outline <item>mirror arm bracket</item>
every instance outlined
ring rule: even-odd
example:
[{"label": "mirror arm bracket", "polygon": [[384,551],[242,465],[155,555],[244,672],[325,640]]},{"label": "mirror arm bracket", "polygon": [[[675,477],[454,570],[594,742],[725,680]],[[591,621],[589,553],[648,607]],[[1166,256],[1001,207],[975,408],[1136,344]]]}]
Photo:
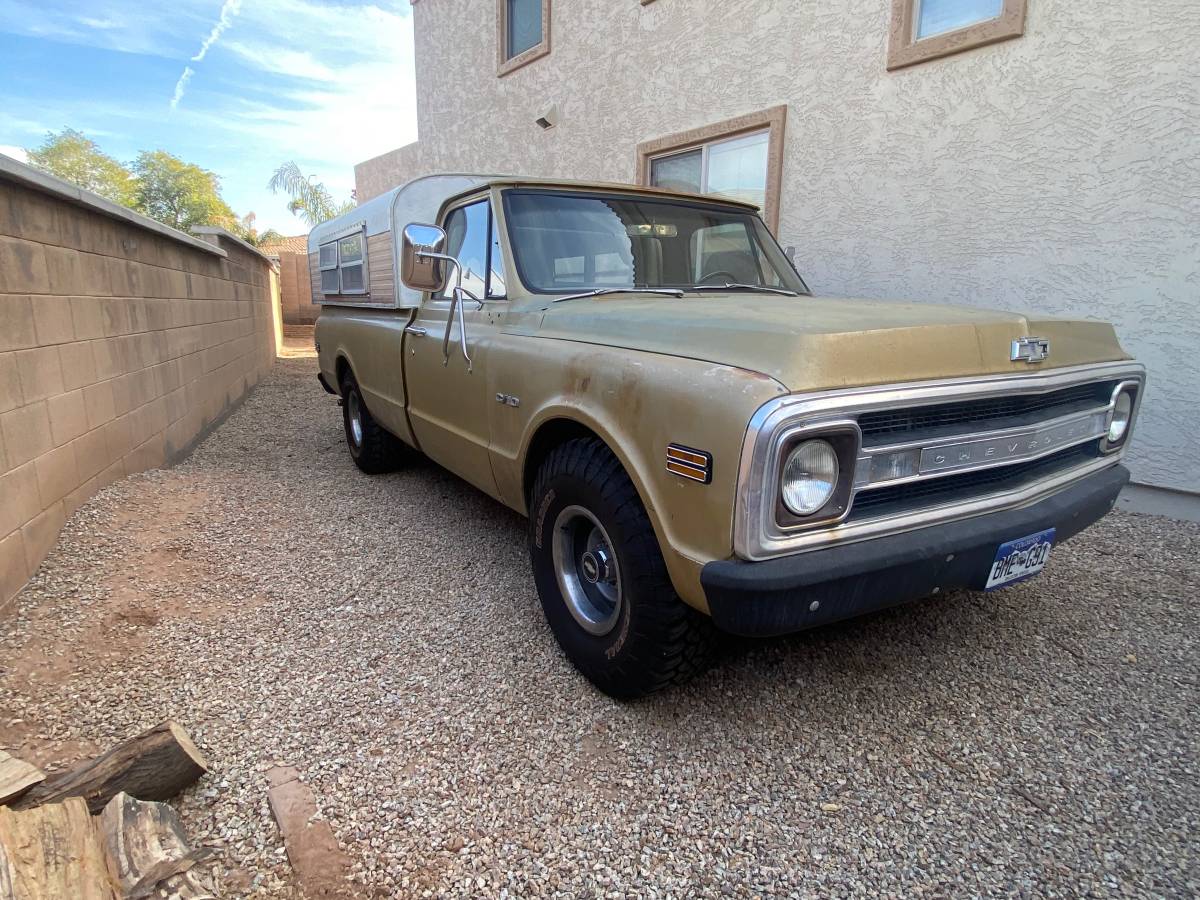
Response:
[{"label": "mirror arm bracket", "polygon": [[473,364],[468,352],[465,330],[465,322],[462,307],[462,299],[464,294],[477,302],[479,301],[462,287],[462,266],[456,258],[447,254],[426,251],[418,249],[415,254],[420,258],[442,260],[454,266],[455,276],[455,285],[443,340],[443,366],[448,366],[450,354],[449,346],[452,327],[457,313],[460,335],[460,348],[467,365],[468,374],[473,371]]}]

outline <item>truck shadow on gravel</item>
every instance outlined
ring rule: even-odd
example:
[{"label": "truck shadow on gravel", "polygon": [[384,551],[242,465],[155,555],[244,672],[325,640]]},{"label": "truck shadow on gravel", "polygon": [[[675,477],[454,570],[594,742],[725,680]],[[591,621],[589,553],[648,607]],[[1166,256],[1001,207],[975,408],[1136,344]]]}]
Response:
[{"label": "truck shadow on gravel", "polygon": [[[926,678],[951,676],[962,665],[979,668],[982,655],[1011,652],[1011,645],[1036,641],[1045,616],[1037,614],[1037,582],[994,594],[962,591],[930,597],[793,634],[769,638],[746,638],[722,632],[713,668],[688,684],[672,687],[628,707],[653,709],[709,689],[738,687],[741,692],[777,696],[781,677],[862,694],[875,683],[890,682],[890,690],[907,683],[915,694],[927,690]],[[502,559],[527,562],[527,520],[422,456],[416,456],[392,479],[421,481],[425,491],[437,495],[450,527],[474,548],[492,547]],[[593,690],[559,650],[545,621],[531,578],[522,571],[523,596],[509,608],[553,647],[559,664],[576,678],[583,691]],[[1053,565],[1044,577],[1052,585]],[[475,567],[467,561],[468,573]]]}]

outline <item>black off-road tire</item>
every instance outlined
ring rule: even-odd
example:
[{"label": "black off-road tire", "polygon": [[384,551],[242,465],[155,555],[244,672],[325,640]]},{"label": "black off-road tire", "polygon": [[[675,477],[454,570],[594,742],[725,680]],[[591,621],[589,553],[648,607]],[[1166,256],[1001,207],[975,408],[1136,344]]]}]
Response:
[{"label": "black off-road tire", "polygon": [[[553,449],[541,467],[531,495],[529,541],[533,574],[546,618],[566,656],[602,692],[619,699],[633,699],[690,679],[709,667],[717,644],[717,632],[710,619],[683,602],[674,591],[653,528],[631,480],[613,453],[598,439],[578,437]],[[607,634],[589,634],[572,615],[559,584],[553,552],[553,530],[560,513],[573,505],[589,511],[607,532],[618,565],[621,594],[616,621]]]},{"label": "black off-road tire", "polygon": [[[368,474],[381,474],[395,470],[400,464],[404,450],[403,442],[386,430],[371,416],[354,375],[348,370],[343,376],[340,385],[342,400],[343,422],[347,444],[352,458],[360,470]],[[358,411],[362,439],[357,440],[352,424],[353,409]]]}]

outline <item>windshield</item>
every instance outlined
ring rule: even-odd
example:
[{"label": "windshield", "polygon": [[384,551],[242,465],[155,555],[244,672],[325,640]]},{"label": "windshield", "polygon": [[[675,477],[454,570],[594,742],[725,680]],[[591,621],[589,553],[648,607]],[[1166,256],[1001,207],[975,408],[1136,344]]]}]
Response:
[{"label": "windshield", "polygon": [[807,288],[757,215],[699,202],[628,195],[608,195],[511,189],[504,194],[507,227],[518,272],[525,285],[534,293],[570,293],[613,288],[657,288],[696,289],[765,287],[807,293]]}]

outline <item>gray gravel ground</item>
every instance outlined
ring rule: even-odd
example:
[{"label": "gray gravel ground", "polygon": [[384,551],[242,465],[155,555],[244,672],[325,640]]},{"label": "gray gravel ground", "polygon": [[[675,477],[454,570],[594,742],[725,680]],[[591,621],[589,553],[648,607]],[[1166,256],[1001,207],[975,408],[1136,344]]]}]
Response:
[{"label": "gray gravel ground", "polygon": [[0,745],[52,762],[81,756],[168,716],[180,719],[210,756],[214,773],[180,801],[191,835],[224,851],[217,874],[225,895],[288,896],[296,892],[266,801],[265,769],[278,762],[299,767],[352,861],[355,892],[365,896],[562,894],[577,896],[929,895],[1194,896],[1200,892],[1200,792],[1197,745],[1199,526],[1119,513],[1055,553],[1044,577],[995,595],[952,595],[784,640],[737,645],[710,675],[644,702],[621,706],[592,690],[562,658],[542,618],[528,572],[522,520],[430,464],[375,479],[358,474],[343,447],[339,411],[315,384],[313,360],[287,360],[185,464],[115,484],[82,508],[0,632]]}]

